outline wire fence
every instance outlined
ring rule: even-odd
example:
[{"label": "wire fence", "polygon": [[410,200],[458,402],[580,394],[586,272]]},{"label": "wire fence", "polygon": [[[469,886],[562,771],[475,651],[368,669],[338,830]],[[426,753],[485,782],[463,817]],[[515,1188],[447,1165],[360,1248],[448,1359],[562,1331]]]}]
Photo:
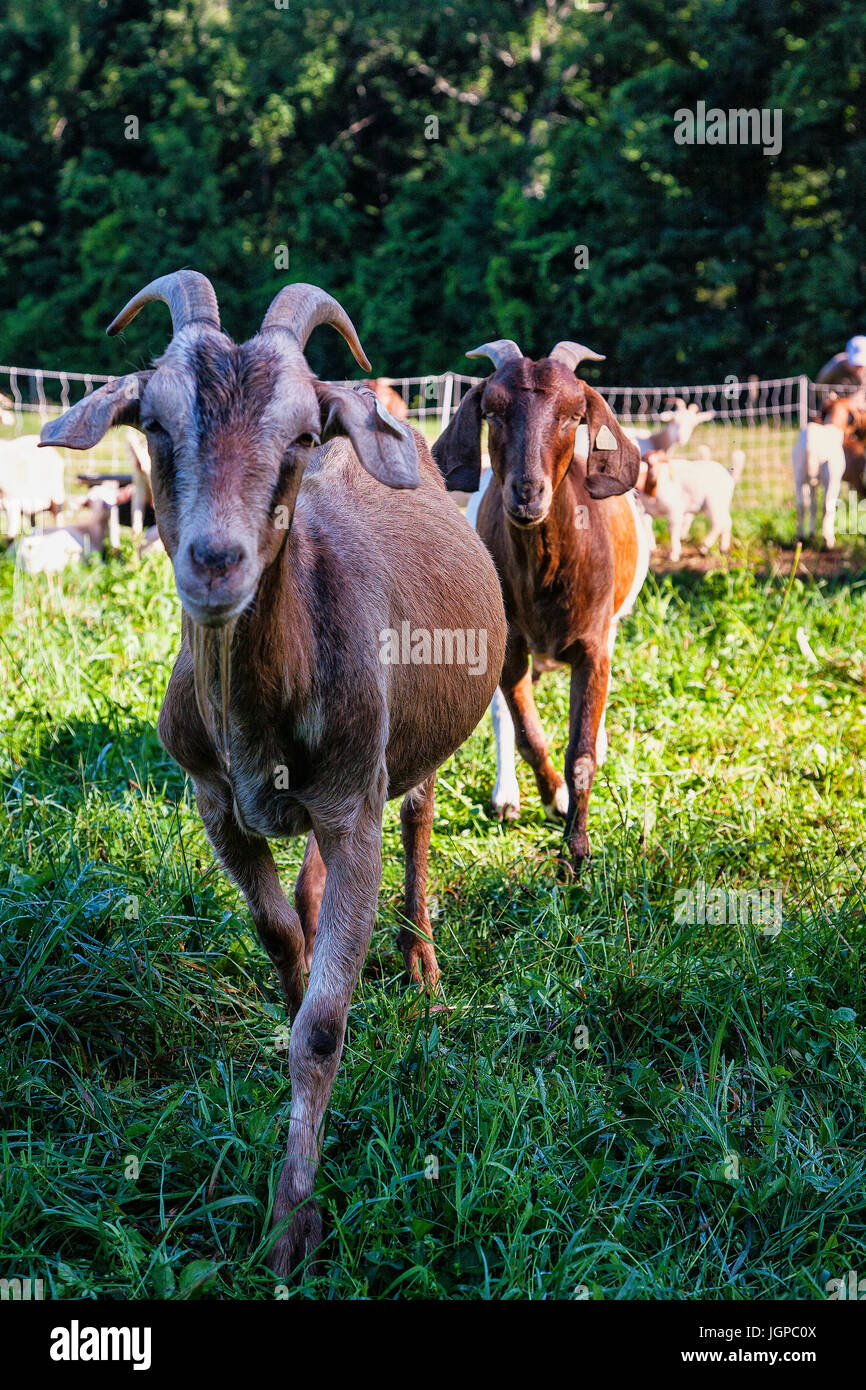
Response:
[{"label": "wire fence", "polygon": [[[792,507],[791,449],[798,430],[820,409],[829,391],[844,393],[855,388],[821,386],[802,376],[763,380],[752,377],[743,382],[731,374],[723,383],[701,385],[633,386],[602,386],[598,388],[623,425],[649,427],[678,400],[714,414],[712,420],[697,427],[687,446],[674,451],[684,457],[695,457],[701,444],[708,446],[711,456],[728,466],[734,449],[742,449],[747,460],[735,499],[737,508]],[[42,423],[113,377],[99,374],[0,366],[0,434],[11,435],[38,433]],[[465,393],[483,378],[454,373],[385,379],[406,405],[408,416],[432,441],[458,407]],[[126,454],[121,432],[113,430],[91,458],[95,464],[109,463],[114,471],[125,466]],[[83,454],[76,457],[77,470],[88,466]]]}]

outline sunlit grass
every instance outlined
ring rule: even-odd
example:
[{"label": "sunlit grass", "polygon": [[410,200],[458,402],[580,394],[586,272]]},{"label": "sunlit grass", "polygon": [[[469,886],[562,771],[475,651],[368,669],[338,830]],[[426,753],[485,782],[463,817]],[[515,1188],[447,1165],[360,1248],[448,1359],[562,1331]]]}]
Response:
[{"label": "sunlit grass", "polygon": [[[729,569],[651,580],[618,642],[609,718],[611,753],[592,794],[593,868],[578,887],[559,884],[550,865],[559,832],[546,823],[525,767],[523,818],[503,829],[485,812],[494,765],[487,720],[440,775],[431,864],[446,1011],[427,1015],[401,986],[395,946],[402,870],[396,807],[387,812],[380,923],[351,1012],[347,1046],[331,1107],[318,1190],[326,1213],[325,1271],[299,1292],[345,1296],[823,1298],[825,1280],[864,1266],[864,784],[866,749],[863,565],[838,581],[796,582],[761,665],[755,666],[786,586],[790,555],[759,579],[739,562],[756,552],[747,536]],[[2,821],[0,1039],[4,1111],[0,1245],[4,1271],[43,1278],[53,1296],[274,1297],[262,1245],[285,1136],[289,1084],[279,992],[238,893],[215,868],[183,777],[156,741],[155,720],[177,642],[178,608],[167,561],[97,566],[54,580],[26,580],[0,564],[0,689]],[[733,891],[771,885],[783,895],[779,934],[752,923],[676,922],[677,891],[703,883]],[[568,683],[562,675],[542,680],[537,694],[558,762],[563,752]],[[297,871],[302,845],[278,847],[285,882]]]}]

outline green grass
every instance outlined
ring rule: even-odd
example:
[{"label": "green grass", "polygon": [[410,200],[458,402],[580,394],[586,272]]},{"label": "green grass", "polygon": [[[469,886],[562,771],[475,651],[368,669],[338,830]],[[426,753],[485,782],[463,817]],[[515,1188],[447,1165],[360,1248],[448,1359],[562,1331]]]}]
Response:
[{"label": "green grass", "polygon": [[[380,923],[351,1011],[347,1048],[332,1100],[318,1190],[326,1216],[325,1272],[298,1285],[300,1295],[355,1297],[825,1298],[825,1280],[866,1268],[864,1116],[864,660],[866,571],[860,554],[838,580],[795,582],[782,612],[790,555],[762,579],[747,566],[756,544],[749,537],[727,569],[651,580],[618,643],[609,717],[611,753],[592,796],[593,868],[579,886],[558,884],[550,864],[558,842],[523,767],[524,815],[505,829],[486,814],[494,757],[487,720],[441,774],[431,860],[437,941],[448,1012],[426,1013],[400,984],[396,938],[402,863],[396,809],[387,812]],[[43,1278],[47,1296],[274,1298],[263,1239],[284,1142],[289,1094],[283,1015],[274,978],[237,892],[215,868],[183,778],[156,741],[155,721],[177,640],[178,606],[167,561],[93,567],[55,581],[25,581],[0,562],[0,794],[2,798],[0,1039],[3,1112],[0,1274]],[[771,885],[782,894],[779,934],[752,924],[677,923],[676,894],[701,882],[733,891]],[[561,760],[568,688],[563,674],[541,681],[539,703]],[[300,843],[277,849],[287,884],[299,865]]]}]

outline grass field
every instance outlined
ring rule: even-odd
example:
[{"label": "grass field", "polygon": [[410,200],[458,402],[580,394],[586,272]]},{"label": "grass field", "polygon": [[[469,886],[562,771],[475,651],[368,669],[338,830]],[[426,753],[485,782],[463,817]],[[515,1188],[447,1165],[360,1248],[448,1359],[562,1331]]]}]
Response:
[{"label": "grass field", "polygon": [[[485,811],[494,764],[487,720],[440,776],[431,878],[447,1012],[428,1013],[401,985],[396,947],[402,869],[396,807],[388,808],[379,928],[352,1008],[345,1056],[332,1100],[318,1188],[326,1219],[325,1270],[291,1291],[304,1297],[824,1298],[826,1280],[866,1267],[864,889],[866,564],[860,549],[837,578],[795,580],[786,599],[790,552],[760,577],[753,572],[764,522],[742,526],[734,559],[714,572],[651,577],[618,645],[609,721],[611,754],[597,781],[591,810],[594,866],[579,886],[557,883],[550,867],[559,832],[547,824],[523,767],[524,816],[503,829]],[[274,1298],[263,1239],[284,1142],[289,1096],[284,1018],[274,979],[238,894],[215,868],[184,779],[156,741],[155,721],[177,641],[180,615],[167,560],[95,566],[55,582],[23,580],[0,561],[2,1046],[3,1133],[0,1274],[43,1278],[47,1297]],[[782,914],[772,925],[737,920],[735,897],[722,914],[682,913],[683,891],[772,892]],[[539,703],[561,759],[568,687],[563,674],[540,683]],[[300,843],[277,850],[286,881],[299,866]]]}]

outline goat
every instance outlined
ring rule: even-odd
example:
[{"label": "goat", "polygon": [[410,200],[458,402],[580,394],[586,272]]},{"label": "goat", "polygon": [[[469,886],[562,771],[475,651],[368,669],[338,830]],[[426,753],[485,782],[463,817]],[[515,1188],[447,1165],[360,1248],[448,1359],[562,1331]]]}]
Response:
[{"label": "goat", "polygon": [[792,458],[797,516],[797,537],[802,541],[806,536],[806,509],[810,515],[808,535],[814,535],[816,526],[817,488],[822,486],[824,493],[822,535],[827,548],[835,548],[835,513],[847,464],[844,448],[846,426],[836,421],[841,419],[842,410],[831,413],[826,423],[809,422],[800,431],[792,449]]},{"label": "goat", "polygon": [[22,520],[26,517],[31,521],[39,513],[50,512],[57,516],[62,512],[65,500],[64,470],[65,466],[63,457],[53,449],[39,453],[39,436],[33,435],[0,440],[0,507],[5,511],[7,536],[16,537],[22,529]]},{"label": "goat", "polygon": [[132,528],[134,535],[139,535],[155,525],[155,517],[148,478],[146,491],[142,492],[136,486],[136,476],[133,472],[108,474],[90,473],[80,473],[76,475],[77,481],[91,488],[102,485],[113,484],[117,486],[116,503],[120,525]]},{"label": "goat", "polygon": [[29,574],[44,573],[58,573],[69,565],[104,552],[107,543],[116,546],[119,542],[115,505],[107,491],[99,488],[93,488],[84,503],[84,507],[92,512],[92,516],[72,524],[31,535],[18,537],[12,548],[17,568]]},{"label": "goat", "polygon": [[[489,553],[450,501],[422,436],[392,419],[371,393],[317,380],[303,356],[308,336],[319,323],[336,326],[363,368],[370,370],[351,321],[338,302],[313,285],[291,284],[276,294],[255,337],[237,346],[221,328],[216,296],[206,276],[187,270],[159,278],[133,297],[108,329],[119,331],[152,299],[169,304],[174,335],[155,365],[100,387],[42,432],[46,442],[89,448],[115,423],[138,426],[148,439],[156,516],[183,608],[182,639],[157,726],[164,746],[193,779],[199,811],[217,856],[246,898],[259,935],[279,975],[292,1024],[289,1058],[292,1094],[286,1157],[275,1196],[272,1268],[284,1276],[320,1243],[323,1222],[313,1197],[324,1115],[341,1057],[349,1007],[373,929],[381,871],[382,814],[386,800],[399,796],[406,861],[406,924],[398,937],[408,978],[435,990],[439,974],[425,897],[436,770],[471,733],[490,701],[502,666],[506,629],[499,583]],[[267,838],[308,834],[293,909],[281,888]],[[474,634],[486,660],[473,664],[430,656],[430,637]]]},{"label": "goat", "polygon": [[684,447],[689,441],[694,430],[698,425],[714,418],[714,411],[700,411],[695,403],[687,405],[682,398],[676,397],[673,402],[674,408],[661,413],[658,418],[664,423],[661,429],[653,431],[630,427],[623,432],[639,446],[643,459],[653,452],[668,453],[678,446]]},{"label": "goat", "polygon": [[395,390],[387,378],[366,379],[361,384],[371,389],[377,398],[385,407],[391,416],[399,421],[404,421],[408,416],[408,406],[399,393]]},{"label": "goat", "polygon": [[670,541],[670,558],[675,563],[681,559],[682,540],[687,536],[695,515],[704,511],[711,522],[700,551],[706,555],[718,540],[721,553],[728,553],[732,537],[731,500],[742,473],[746,457],[741,449],[732,453],[732,467],[730,471],[719,462],[710,458],[708,447],[700,446],[698,459],[670,459],[662,451],[652,451],[642,462],[637,487],[638,501],[646,517],[647,530],[654,550],[655,543],[652,527],[652,517],[664,517],[668,522]]},{"label": "goat", "polygon": [[[451,422],[432,449],[449,490],[474,492],[481,484],[480,424],[487,420],[491,472],[477,512],[477,529],[493,555],[502,585],[509,633],[500,691],[492,710],[498,747],[498,784],[494,791],[495,809],[510,817],[518,812],[517,784],[508,771],[511,719],[520,755],[531,765],[546,813],[565,815],[565,839],[576,872],[591,852],[587,831],[588,801],[597,763],[607,744],[603,726],[616,621],[631,606],[647,572],[648,546],[633,501],[625,495],[638,479],[639,450],[625,435],[602,397],[574,375],[582,359],[604,360],[589,349],[568,341],[558,342],[546,359],[527,359],[513,340],[495,340],[466,355],[490,357],[496,370],[466,394]],[[570,719],[564,781],[554,769],[534,701],[529,666],[530,653],[571,666]],[[575,453],[575,434],[582,423],[588,431],[585,459]]]},{"label": "goat", "polygon": [[854,489],[859,497],[866,497],[866,406],[866,399],[862,390],[844,397],[833,394],[829,395],[824,405],[819,422],[842,428],[843,434],[843,451],[845,458],[845,469],[842,481]]}]

